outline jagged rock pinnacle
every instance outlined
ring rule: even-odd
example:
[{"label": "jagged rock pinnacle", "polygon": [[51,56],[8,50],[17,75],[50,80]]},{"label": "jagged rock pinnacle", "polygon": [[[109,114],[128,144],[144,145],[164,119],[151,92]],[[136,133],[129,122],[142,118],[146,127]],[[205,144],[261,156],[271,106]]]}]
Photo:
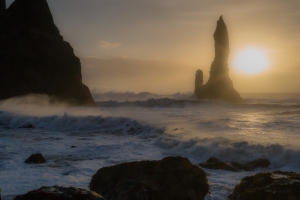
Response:
[{"label": "jagged rock pinnacle", "polygon": [[196,75],[195,86],[195,93],[198,99],[219,99],[231,102],[239,103],[243,101],[238,92],[233,88],[233,84],[229,76],[228,59],[230,51],[229,44],[229,38],[228,34],[227,27],[223,19],[223,16],[221,16],[217,22],[217,26],[213,36],[214,36],[215,45],[214,43],[215,51],[215,56],[210,69],[210,76],[208,82],[204,85],[199,85],[199,81],[196,80],[200,78],[203,80],[203,76],[198,78]]},{"label": "jagged rock pinnacle", "polygon": [[203,71],[201,70],[197,70],[195,76],[195,92],[194,90],[195,94],[197,90],[198,92],[199,88],[200,90],[203,84]]},{"label": "jagged rock pinnacle", "polygon": [[222,16],[220,16],[219,20],[218,20],[216,29],[214,34],[214,38],[215,44],[214,43],[215,51],[215,57],[211,68],[210,75],[213,76],[223,74],[228,72],[228,65],[227,63],[230,50],[229,47],[229,40],[227,28]]},{"label": "jagged rock pinnacle", "polygon": [[46,94],[59,100],[78,105],[96,105],[87,86],[82,83],[81,64],[79,58],[75,56],[73,49],[70,44],[64,40],[54,22],[50,9],[46,0],[15,0],[0,18],[0,78],[1,82],[0,87],[0,99],[3,99],[30,94]]}]

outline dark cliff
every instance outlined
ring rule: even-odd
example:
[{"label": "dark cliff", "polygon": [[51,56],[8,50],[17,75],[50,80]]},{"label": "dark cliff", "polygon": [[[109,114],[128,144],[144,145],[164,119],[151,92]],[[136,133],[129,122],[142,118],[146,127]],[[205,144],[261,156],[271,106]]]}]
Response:
[{"label": "dark cliff", "polygon": [[195,96],[199,99],[218,99],[226,101],[236,103],[240,103],[244,101],[240,96],[238,92],[234,89],[233,84],[229,76],[228,59],[230,51],[229,44],[229,40],[227,28],[222,16],[221,16],[217,23],[217,27],[214,34],[215,48],[215,56],[214,60],[211,65],[210,72],[210,76],[208,82],[204,85],[202,85],[203,81],[203,73],[199,73],[201,70],[196,71],[195,88]]},{"label": "dark cliff", "polygon": [[[58,29],[54,23],[52,15],[46,0],[15,0],[9,8],[2,14],[0,14],[0,79],[0,99],[6,99],[12,97],[35,93],[43,93],[74,105],[86,105],[93,106],[95,103],[87,86],[82,83],[81,66],[79,58],[75,56],[72,48],[69,43],[65,42]],[[1,0],[1,7],[3,2]]]},{"label": "dark cliff", "polygon": [[2,13],[3,15],[6,9],[6,0],[0,0],[0,15],[1,17]]}]

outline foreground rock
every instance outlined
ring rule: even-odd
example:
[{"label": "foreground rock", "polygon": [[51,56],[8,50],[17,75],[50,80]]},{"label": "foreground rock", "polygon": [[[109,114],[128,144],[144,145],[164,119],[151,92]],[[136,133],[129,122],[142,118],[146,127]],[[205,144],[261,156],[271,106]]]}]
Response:
[{"label": "foreground rock", "polygon": [[156,200],[160,199],[167,200],[175,200],[179,199],[192,200],[199,200],[204,199],[205,195],[209,192],[209,184],[208,186],[206,175],[203,170],[191,163],[188,159],[180,157],[168,157],[158,161],[147,161],[133,162],[120,164],[110,167],[101,168],[92,178],[90,185],[91,190],[101,194],[108,200],[117,199],[125,199],[136,200],[140,199],[149,200]]},{"label": "foreground rock", "polygon": [[196,74],[194,95],[199,99],[217,99],[226,101],[234,103],[242,103],[243,101],[238,92],[234,89],[233,84],[229,76],[228,59],[230,50],[229,47],[229,39],[228,35],[227,28],[223,20],[222,15],[217,23],[217,27],[214,34],[215,46],[215,56],[214,60],[211,65],[210,72],[210,76],[208,82],[203,86],[203,74],[202,70],[197,70]]},{"label": "foreground rock", "polygon": [[79,58],[75,56],[72,48],[69,43],[65,42],[60,34],[58,29],[55,25],[49,8],[46,0],[15,0],[7,10],[2,15],[0,11],[0,78],[1,82],[0,87],[0,99],[5,99],[34,93],[39,94],[43,93],[62,101],[77,105],[87,105],[94,106],[95,103],[87,86],[82,83],[81,66]]},{"label": "foreground rock", "polygon": [[41,187],[40,189],[32,191],[28,193],[23,195],[19,195],[14,198],[14,200],[104,200],[104,198],[100,195],[95,192],[89,191],[88,190],[71,187],[70,187],[51,186],[53,187]]},{"label": "foreground rock", "polygon": [[32,163],[38,164],[45,163],[46,161],[46,160],[41,153],[35,153],[37,154],[32,154],[30,157],[25,160],[25,163],[30,164],[34,164]]},{"label": "foreground rock", "polygon": [[254,170],[256,168],[265,168],[269,166],[270,164],[269,160],[265,159],[259,159],[243,164],[236,162],[224,162],[216,158],[212,157],[211,157],[204,163],[200,163],[199,166],[204,168],[220,170],[224,170],[236,172],[241,170],[250,171]]},{"label": "foreground rock", "polygon": [[233,193],[228,198],[232,200],[292,200],[296,200],[300,199],[300,174],[293,172],[286,172],[277,171],[270,173],[259,173],[253,176],[248,176],[242,179],[239,185],[235,186]]}]

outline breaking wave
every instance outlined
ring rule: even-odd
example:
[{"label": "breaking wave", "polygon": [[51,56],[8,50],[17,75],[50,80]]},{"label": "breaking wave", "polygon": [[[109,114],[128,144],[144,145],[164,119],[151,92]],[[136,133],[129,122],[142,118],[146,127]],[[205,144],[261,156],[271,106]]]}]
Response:
[{"label": "breaking wave", "polygon": [[125,93],[120,92],[116,92],[112,91],[101,93],[102,92],[92,91],[92,95],[95,101],[114,101],[118,102],[133,101],[145,101],[151,99],[171,98],[172,99],[187,99],[191,97],[192,95],[192,93],[177,93],[169,95],[165,95],[155,94],[148,92],[142,92],[138,93],[130,92],[123,92]]},{"label": "breaking wave", "polygon": [[26,128],[33,128],[44,129],[52,131],[69,131],[73,133],[88,133],[92,132],[107,133],[117,134],[132,135],[137,135],[143,138],[149,138],[156,137],[164,132],[164,130],[147,125],[141,124],[134,120],[128,118],[118,117],[87,116],[73,116],[66,113],[62,115],[40,116],[33,116],[21,115],[8,112],[4,111],[0,111],[0,126],[7,129]]},{"label": "breaking wave", "polygon": [[203,105],[206,106],[215,105],[230,106],[235,108],[248,109],[262,109],[260,108],[269,109],[300,109],[300,102],[296,102],[294,103],[288,104],[284,102],[280,103],[255,103],[249,102],[248,103],[247,98],[245,103],[241,104],[233,104],[216,100],[207,100],[185,99],[175,99],[169,98],[165,97],[167,98],[161,98],[157,99],[153,98],[141,101],[142,100],[134,101],[116,101],[112,100],[108,101],[98,101],[97,104],[100,107],[163,107],[183,107]]},{"label": "breaking wave", "polygon": [[166,137],[166,135],[163,137],[159,137],[155,138],[155,145],[161,148],[166,150],[168,153],[181,156],[188,157],[196,163],[206,161],[210,157],[215,157],[221,160],[226,161],[233,161],[245,163],[256,159],[265,158],[270,160],[271,164],[270,168],[279,168],[284,166],[288,168],[295,168],[299,169],[300,165],[300,149],[293,149],[293,148],[278,144],[268,144],[264,145],[260,144],[253,144],[246,141],[235,141],[225,138],[221,137],[209,138],[194,138],[187,140],[182,140],[172,136]]},{"label": "breaking wave", "polygon": [[113,101],[105,101],[97,102],[97,105],[101,107],[127,107],[125,106],[132,107],[136,106],[141,107],[182,107],[196,105],[202,104],[204,103],[209,104],[214,102],[215,101],[207,102],[209,101],[190,100],[179,100],[167,98],[156,99],[152,98],[144,101],[127,101],[123,102]]}]

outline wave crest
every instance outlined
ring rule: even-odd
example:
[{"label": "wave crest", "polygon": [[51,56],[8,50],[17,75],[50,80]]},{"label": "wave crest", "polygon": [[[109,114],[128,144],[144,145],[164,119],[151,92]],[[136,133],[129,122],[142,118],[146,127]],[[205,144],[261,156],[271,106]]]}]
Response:
[{"label": "wave crest", "polygon": [[29,116],[10,113],[11,112],[0,111],[0,125],[4,128],[14,129],[18,128],[22,128],[26,127],[44,129],[54,131],[70,131],[73,133],[86,133],[92,132],[107,133],[127,135],[138,135],[142,138],[149,138],[156,137],[165,131],[148,125],[141,124],[134,120],[128,118],[118,117],[87,116],[73,116],[68,114],[47,116],[40,117],[36,116]]}]

